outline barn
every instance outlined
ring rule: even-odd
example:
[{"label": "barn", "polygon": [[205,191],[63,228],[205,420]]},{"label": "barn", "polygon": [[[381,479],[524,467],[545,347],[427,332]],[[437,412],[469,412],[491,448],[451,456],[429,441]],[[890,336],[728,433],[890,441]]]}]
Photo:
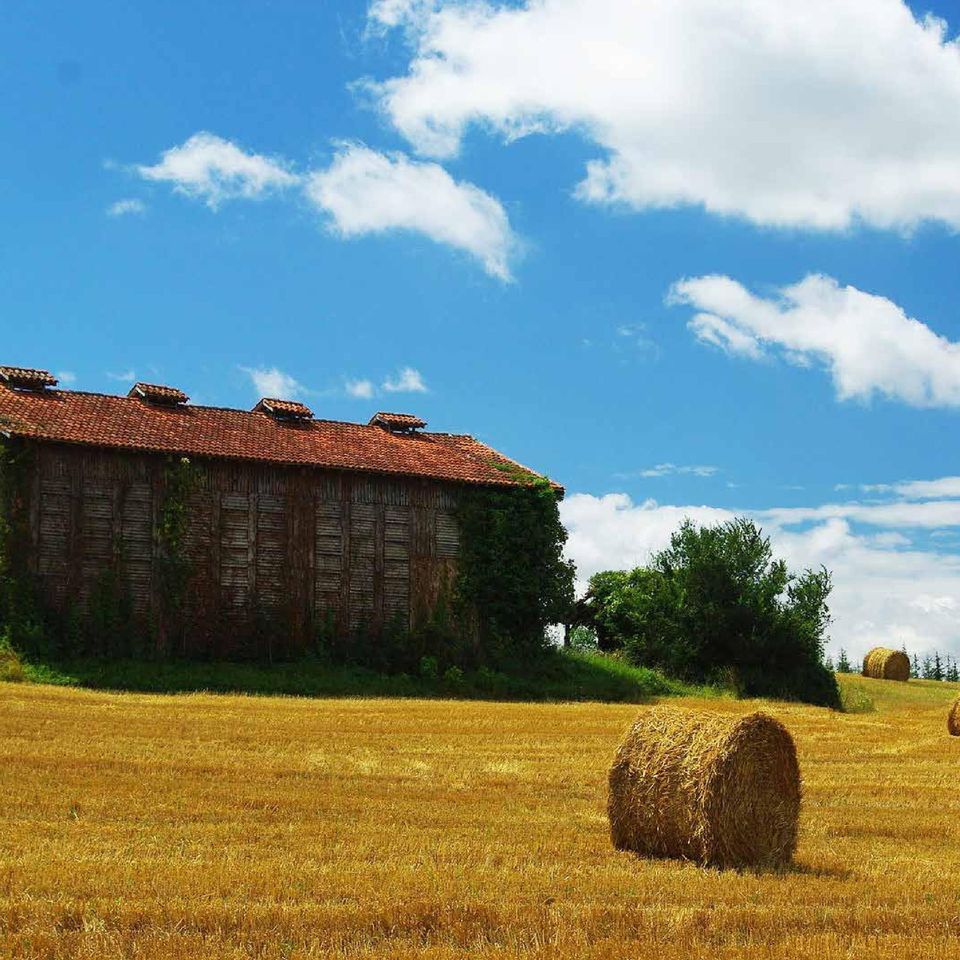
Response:
[{"label": "barn", "polygon": [[429,618],[455,573],[459,546],[456,506],[465,487],[514,485],[530,472],[469,435],[428,432],[424,420],[407,413],[378,412],[365,424],[318,419],[303,402],[265,397],[249,410],[196,405],[177,387],[138,383],[124,396],[61,389],[48,371],[0,366],[0,423],[8,474],[16,473],[16,497],[7,504],[9,526],[22,530],[18,563],[29,572],[46,608],[66,619],[103,601],[104,594],[122,595],[132,617],[157,644],[180,656],[228,657],[259,643],[270,643],[269,655],[292,655],[307,647],[321,624],[341,636],[382,633],[389,623],[408,627]]}]

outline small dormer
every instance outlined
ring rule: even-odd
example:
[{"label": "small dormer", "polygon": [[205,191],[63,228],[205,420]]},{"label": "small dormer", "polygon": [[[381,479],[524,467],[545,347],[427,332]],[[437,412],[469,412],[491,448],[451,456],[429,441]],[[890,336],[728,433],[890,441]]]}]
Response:
[{"label": "small dormer", "polygon": [[140,399],[148,403],[159,406],[174,407],[186,404],[189,399],[188,395],[178,388],[162,385],[137,382],[128,393],[128,397]]},{"label": "small dormer", "polygon": [[382,411],[375,414],[369,421],[368,425],[381,427],[389,432],[397,434],[411,434],[427,425],[426,421],[412,414],[384,412]]},{"label": "small dormer", "polygon": [[57,378],[47,371],[38,369],[16,367],[10,366],[0,366],[0,382],[11,389],[35,392],[43,392],[46,388],[56,386],[58,382]]},{"label": "small dormer", "polygon": [[283,421],[302,422],[312,420],[313,412],[304,404],[295,401],[272,398],[263,398],[254,406],[253,411],[267,414],[277,420]]}]

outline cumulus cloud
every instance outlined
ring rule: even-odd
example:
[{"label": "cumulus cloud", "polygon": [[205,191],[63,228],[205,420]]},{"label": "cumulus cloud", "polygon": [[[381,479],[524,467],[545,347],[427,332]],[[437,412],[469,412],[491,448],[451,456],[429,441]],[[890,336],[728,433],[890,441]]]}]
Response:
[{"label": "cumulus cloud", "polygon": [[775,0],[718,3],[714,0],[529,0],[514,4],[456,0],[379,0],[370,9],[371,23],[381,30],[401,27],[412,52],[407,74],[366,84],[391,122],[423,155],[454,156],[471,124],[510,138],[574,130],[598,146],[599,157],[590,161],[576,194],[587,202],[625,204],[637,209],[694,205],[761,224],[838,230],[858,221],[885,228],[908,228],[925,219],[960,226],[960,124],[960,48],[947,40],[945,23],[930,16],[918,20],[903,0],[810,0],[798,5]]},{"label": "cumulus cloud", "polygon": [[367,379],[359,379],[357,380],[348,380],[345,385],[345,389],[348,396],[359,399],[369,399],[373,397],[375,391],[373,383]]},{"label": "cumulus cloud", "polygon": [[116,201],[108,207],[106,211],[107,215],[114,218],[132,215],[143,215],[146,211],[146,206],[141,200],[134,198],[127,198]]},{"label": "cumulus cloud", "polygon": [[248,375],[259,396],[277,399],[294,399],[304,394],[306,390],[294,377],[275,367],[267,368],[254,368],[240,367],[242,371]]},{"label": "cumulus cloud", "polygon": [[673,286],[667,298],[670,303],[688,305],[698,311],[688,325],[700,340],[716,345],[728,352],[754,359],[771,353],[799,365],[820,365],[830,373],[839,398],[868,400],[875,394],[917,407],[960,407],[960,344],[942,337],[887,298],[839,284],[834,278],[814,274],[765,298],[754,294],[730,277],[713,275],[682,280]]},{"label": "cumulus cloud", "polygon": [[462,250],[480,261],[488,273],[502,280],[510,280],[509,261],[517,245],[506,214],[499,201],[473,184],[454,180],[440,165],[413,161],[401,153],[384,154],[358,144],[343,144],[329,168],[311,173],[307,181],[306,194],[315,206],[329,216],[332,227],[340,236],[351,237],[399,230],[420,233],[434,241]]},{"label": "cumulus cloud", "polygon": [[257,199],[273,191],[289,187],[299,182],[299,177],[288,170],[284,162],[258,154],[247,152],[232,142],[207,132],[198,132],[181,145],[166,150],[157,164],[150,166],[139,165],[135,169],[143,179],[172,183],[178,192],[205,201],[210,208],[215,209],[225,200],[240,198]]},{"label": "cumulus cloud", "polygon": [[411,367],[403,367],[393,376],[386,378],[382,385],[383,391],[391,393],[427,393],[428,389],[419,371]]},{"label": "cumulus cloud", "polygon": [[[898,647],[903,644],[921,654],[936,649],[960,655],[960,602],[960,555],[919,548],[902,531],[859,532],[849,517],[820,513],[814,507],[806,518],[814,521],[803,525],[796,514],[781,510],[738,511],[752,516],[771,537],[775,553],[785,558],[792,569],[815,568],[823,564],[833,572],[831,647],[835,653],[842,645],[855,659],[877,644]],[[713,524],[734,518],[735,512],[703,505],[663,505],[651,500],[636,504],[624,493],[598,497],[586,494],[572,494],[561,503],[561,517],[569,532],[568,554],[577,564],[581,589],[591,574],[604,569],[623,569],[647,562],[651,554],[667,545],[670,535],[686,516],[698,524]],[[873,513],[872,523],[885,523],[882,513]],[[960,525],[960,515],[943,519],[955,526]]]}]

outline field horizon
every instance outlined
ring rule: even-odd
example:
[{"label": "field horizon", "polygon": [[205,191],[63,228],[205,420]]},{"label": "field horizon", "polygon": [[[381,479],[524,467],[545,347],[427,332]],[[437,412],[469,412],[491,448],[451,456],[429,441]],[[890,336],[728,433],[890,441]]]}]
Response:
[{"label": "field horizon", "polygon": [[672,860],[644,860],[611,848],[605,812],[607,771],[620,737],[634,716],[648,705],[273,697],[206,694],[115,693],[29,684],[0,684],[0,817],[0,955],[22,958],[395,957],[612,957],[649,954],[664,958],[922,957],[937,960],[960,955],[960,837],[957,762],[960,741],[946,734],[946,711],[960,684],[913,680],[906,684],[841,675],[840,682],[859,712],[847,713],[774,701],[683,698],[680,707],[736,714],[762,709],[784,722],[796,740],[804,782],[800,840],[794,866],[783,872],[718,871]]}]

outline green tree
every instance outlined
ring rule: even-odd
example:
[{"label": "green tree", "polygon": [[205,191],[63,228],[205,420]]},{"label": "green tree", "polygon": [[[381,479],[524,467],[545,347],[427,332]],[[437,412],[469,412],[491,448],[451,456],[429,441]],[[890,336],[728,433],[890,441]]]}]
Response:
[{"label": "green tree", "polygon": [[943,681],[944,677],[943,665],[938,651],[935,651],[932,668],[932,679],[939,681]]},{"label": "green tree", "polygon": [[851,665],[848,659],[845,649],[841,647],[837,663],[837,672],[848,674],[852,672]]},{"label": "green tree", "polygon": [[833,706],[840,704],[835,676],[822,664],[825,632],[830,620],[827,603],[832,581],[826,569],[791,576],[784,562],[773,557],[769,539],[749,520],[741,518],[717,526],[699,527],[686,520],[671,538],[669,547],[654,556],[649,566],[628,572],[606,572],[593,577],[583,606],[605,648],[621,646],[634,663],[656,667],[683,679],[701,683],[729,675],[743,696],[778,696]]}]

